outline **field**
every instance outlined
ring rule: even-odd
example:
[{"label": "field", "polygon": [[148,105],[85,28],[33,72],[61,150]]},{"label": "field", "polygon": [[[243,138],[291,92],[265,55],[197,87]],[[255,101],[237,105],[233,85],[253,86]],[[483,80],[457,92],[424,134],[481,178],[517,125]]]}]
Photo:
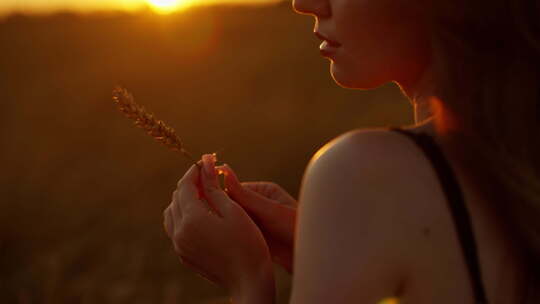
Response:
[{"label": "field", "polygon": [[[202,7],[162,17],[145,11],[133,14],[115,12],[80,15],[67,12],[44,16],[12,15],[0,21],[0,157],[2,161],[0,229],[0,303],[228,303],[224,291],[184,268],[178,261],[162,228],[162,211],[169,203],[177,182],[190,164],[183,157],[157,144],[118,112],[111,100],[112,87],[118,83],[131,90],[137,101],[173,127],[194,155],[218,151],[218,160],[229,163],[243,181],[268,180],[277,182],[296,197],[303,172],[310,158],[324,143],[350,129],[412,124],[412,108],[393,83],[371,91],[345,89],[336,85],[328,72],[329,62],[318,53],[319,40],[312,34],[314,19],[293,13],[288,2],[277,5],[255,7],[241,6],[220,6]],[[290,292],[290,277],[276,265],[280,303],[286,303]]]}]

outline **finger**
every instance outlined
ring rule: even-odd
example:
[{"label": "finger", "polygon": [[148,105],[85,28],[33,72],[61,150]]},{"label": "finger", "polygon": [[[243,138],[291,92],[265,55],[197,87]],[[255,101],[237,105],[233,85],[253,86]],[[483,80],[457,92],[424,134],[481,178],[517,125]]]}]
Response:
[{"label": "finger", "polygon": [[[182,178],[178,181],[177,185],[177,189],[181,190],[181,189],[185,188],[189,190],[196,190],[196,185],[199,181],[200,177],[200,169],[199,165],[193,164],[186,172]],[[200,161],[196,164],[202,165],[201,164],[203,163]]]},{"label": "finger", "polygon": [[[200,175],[199,178],[197,180],[196,185],[198,193],[199,198],[201,199],[205,197],[204,194],[203,188],[202,187]],[[203,164],[202,160],[197,161],[197,163],[199,167],[199,171],[200,173],[202,166],[203,168]]]},{"label": "finger", "polygon": [[296,207],[298,202],[286,191],[279,185],[273,182],[261,181],[257,181],[255,182],[241,182],[241,184],[244,188],[248,188],[264,196],[281,204]]},{"label": "finger", "polygon": [[[179,188],[175,192],[172,209],[172,214],[174,215],[175,225],[182,218],[182,214],[189,208],[191,208],[191,212],[196,212],[212,210],[216,214],[220,215],[212,205],[212,203],[206,201],[201,179],[201,171],[197,165],[193,165],[186,173],[178,183]],[[196,163],[202,167],[203,163],[201,160]]]},{"label": "finger", "polygon": [[170,206],[165,209],[163,214],[164,216],[164,227],[165,231],[169,238],[172,238],[172,234],[174,230],[174,225],[172,216],[171,211],[171,206]]},{"label": "finger", "polygon": [[222,216],[227,213],[230,207],[232,206],[231,201],[227,194],[220,188],[218,178],[215,167],[215,163],[216,159],[215,154],[206,154],[202,156],[203,164],[203,168],[201,176],[201,182],[204,194],[210,205],[217,211],[218,215]]},{"label": "finger", "polygon": [[202,178],[206,185],[214,187],[219,187],[219,182],[218,177],[216,173],[215,164],[217,160],[217,158],[215,154],[205,154],[202,156],[203,170],[204,170]]},{"label": "finger", "polygon": [[254,182],[241,182],[242,187],[250,189],[270,199],[274,199],[275,200],[278,193],[277,192],[277,186],[272,185],[270,182],[266,182],[256,181]]},{"label": "finger", "polygon": [[240,183],[236,175],[232,169],[226,164],[221,167],[227,172],[225,175],[225,184],[227,188],[228,192],[232,199],[238,203],[248,211],[256,214],[260,214],[268,212],[268,204],[276,204],[276,202],[263,196],[247,187],[243,187]]},{"label": "finger", "polygon": [[264,191],[262,190],[264,189],[261,184],[260,182],[241,182],[240,184],[244,187],[246,187],[256,192],[263,194]]},{"label": "finger", "polygon": [[179,191],[175,189],[174,193],[175,197],[174,196],[173,200],[170,205],[170,211],[172,218],[172,222],[175,226],[180,224],[182,217],[182,207],[180,206],[180,202],[181,198],[177,197],[179,196]]},{"label": "finger", "polygon": [[199,180],[200,174],[200,170],[198,166],[192,165],[185,174],[180,180],[177,185],[177,189],[175,198],[172,202],[176,201],[180,211],[186,208],[189,203],[194,200],[198,200],[200,196],[199,193],[199,189],[197,188],[197,184]]},{"label": "finger", "polygon": [[225,186],[228,190],[232,190],[229,188],[234,188],[233,191],[236,190],[240,190],[237,188],[241,188],[241,185],[236,174],[231,167],[227,164],[220,165],[217,169],[224,173],[225,178],[224,180]]}]

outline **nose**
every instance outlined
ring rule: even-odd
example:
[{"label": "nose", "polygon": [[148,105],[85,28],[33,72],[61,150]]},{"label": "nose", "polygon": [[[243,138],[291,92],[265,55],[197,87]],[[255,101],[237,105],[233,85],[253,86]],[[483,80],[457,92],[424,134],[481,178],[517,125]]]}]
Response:
[{"label": "nose", "polygon": [[296,13],[303,14],[312,15],[321,18],[330,17],[331,13],[331,9],[328,0],[292,0],[292,5],[293,9]]}]

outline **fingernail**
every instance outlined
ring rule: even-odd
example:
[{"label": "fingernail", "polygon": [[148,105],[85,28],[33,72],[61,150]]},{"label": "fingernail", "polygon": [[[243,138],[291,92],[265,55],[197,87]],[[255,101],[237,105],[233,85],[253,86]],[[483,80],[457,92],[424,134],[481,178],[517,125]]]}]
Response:
[{"label": "fingernail", "polygon": [[208,177],[212,178],[215,176],[215,172],[214,167],[216,159],[215,154],[206,154],[202,156],[205,172],[206,173]]}]

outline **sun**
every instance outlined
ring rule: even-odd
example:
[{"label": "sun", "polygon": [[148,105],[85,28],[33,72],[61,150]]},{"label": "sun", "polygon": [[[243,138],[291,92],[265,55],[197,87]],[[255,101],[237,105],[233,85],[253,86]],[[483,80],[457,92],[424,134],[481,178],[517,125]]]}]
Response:
[{"label": "sun", "polygon": [[147,0],[147,4],[148,3],[159,13],[171,13],[186,7],[189,4],[190,0]]}]

